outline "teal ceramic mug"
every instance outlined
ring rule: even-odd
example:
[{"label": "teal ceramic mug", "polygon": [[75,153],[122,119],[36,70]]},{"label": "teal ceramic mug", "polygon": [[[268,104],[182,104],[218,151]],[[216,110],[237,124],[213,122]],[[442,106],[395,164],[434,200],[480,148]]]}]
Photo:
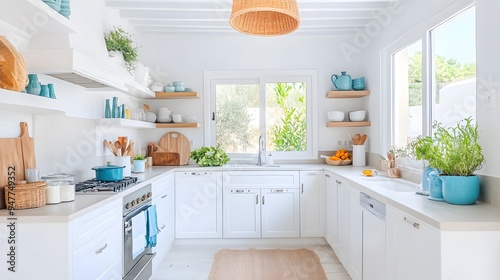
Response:
[{"label": "teal ceramic mug", "polygon": [[360,77],[352,80],[352,88],[355,90],[364,90],[365,88],[365,79],[364,77]]},{"label": "teal ceramic mug", "polygon": [[50,95],[48,85],[41,85],[40,92],[39,96],[46,97],[50,97]]}]

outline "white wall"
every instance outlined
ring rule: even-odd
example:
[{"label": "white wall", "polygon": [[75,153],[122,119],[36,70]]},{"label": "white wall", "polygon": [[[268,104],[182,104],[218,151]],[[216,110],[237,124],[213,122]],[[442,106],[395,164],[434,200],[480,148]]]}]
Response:
[{"label": "white wall", "polygon": [[[169,107],[172,111],[194,115],[201,123],[204,116],[209,118],[209,112],[203,112],[203,99],[206,93],[203,92],[203,71],[210,70],[241,70],[298,69],[318,70],[318,89],[316,93],[318,97],[318,109],[313,113],[319,115],[319,151],[338,149],[337,140],[348,140],[347,133],[362,132],[364,129],[336,128],[326,128],[327,117],[326,112],[332,110],[357,110],[362,109],[367,105],[364,99],[351,100],[325,99],[325,93],[333,87],[329,77],[334,73],[340,74],[340,71],[346,71],[354,77],[364,75],[363,70],[353,63],[348,63],[338,48],[339,44],[348,39],[344,37],[295,35],[267,38],[244,35],[221,35],[217,36],[199,35],[181,35],[143,34],[138,37],[142,45],[140,52],[141,61],[157,73],[161,78],[161,82],[165,84],[177,80],[184,81],[187,87],[199,92],[201,96],[201,100],[177,100],[154,101],[162,104],[157,106]],[[203,133],[205,128],[180,130],[190,139],[194,139],[196,147],[203,146]],[[148,141],[157,141],[166,131],[158,131],[148,134]]]}]

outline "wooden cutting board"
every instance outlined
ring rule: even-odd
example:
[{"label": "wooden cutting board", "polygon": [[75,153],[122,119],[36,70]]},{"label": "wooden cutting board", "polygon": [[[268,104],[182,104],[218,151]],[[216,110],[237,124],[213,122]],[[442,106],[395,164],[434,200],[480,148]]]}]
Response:
[{"label": "wooden cutting board", "polygon": [[20,137],[14,138],[0,138],[0,186],[4,186],[8,184],[9,171],[9,167],[15,167],[15,181],[25,180],[25,168],[35,168],[36,164],[33,138],[29,137],[28,126],[26,122],[21,122],[20,125],[21,130]]},{"label": "wooden cutting board", "polygon": [[157,145],[161,148],[166,152],[175,153],[179,153],[179,165],[187,165],[189,160],[191,150],[190,149],[190,143],[188,139],[182,134],[177,132],[169,132],[162,137]]},{"label": "wooden cutting board", "polygon": [[176,166],[180,165],[180,160],[179,153],[161,152],[153,152],[152,155],[153,165],[156,166]]}]

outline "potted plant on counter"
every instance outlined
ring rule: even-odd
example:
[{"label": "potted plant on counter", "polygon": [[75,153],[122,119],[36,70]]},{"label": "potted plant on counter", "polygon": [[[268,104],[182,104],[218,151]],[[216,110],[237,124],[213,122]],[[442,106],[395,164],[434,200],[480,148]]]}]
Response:
[{"label": "potted plant on counter", "polygon": [[138,154],[134,156],[133,161],[133,172],[136,173],[141,173],[145,172],[146,159],[145,155],[141,154]]},{"label": "potted plant on counter", "polygon": [[440,172],[431,172],[429,175],[442,183],[442,194],[445,201],[452,204],[466,205],[475,203],[479,195],[479,178],[472,173],[481,168],[485,161],[479,141],[479,132],[477,124],[473,124],[473,120],[470,117],[460,121],[455,127],[445,128],[441,123],[435,122],[433,125],[433,136],[419,137],[412,144],[413,150],[417,159],[422,160],[427,160],[430,167],[437,169]]}]

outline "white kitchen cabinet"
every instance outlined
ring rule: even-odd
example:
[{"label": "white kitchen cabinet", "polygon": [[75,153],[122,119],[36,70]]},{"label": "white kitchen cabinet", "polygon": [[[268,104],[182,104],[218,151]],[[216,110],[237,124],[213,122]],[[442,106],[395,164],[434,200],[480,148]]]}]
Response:
[{"label": "white kitchen cabinet", "polygon": [[300,206],[299,185],[299,172],[293,171],[229,171],[224,173],[223,179],[224,189],[224,217],[223,222],[224,234],[224,238],[286,237],[299,237],[300,233],[300,223],[299,210]]},{"label": "white kitchen cabinet", "polygon": [[260,189],[223,189],[223,238],[238,238],[261,237],[261,200]]},{"label": "white kitchen cabinet", "polygon": [[71,229],[73,233],[73,279],[122,279],[122,257],[123,245],[121,236],[123,236],[122,207],[121,200],[117,200],[102,207],[94,210],[88,214],[75,220],[70,223]]},{"label": "white kitchen cabinet", "polygon": [[360,191],[352,187],[349,187],[349,261],[348,270],[350,275],[353,280],[362,280],[362,210],[360,204]]},{"label": "white kitchen cabinet", "polygon": [[176,238],[222,238],[222,172],[175,172],[175,222]]},{"label": "white kitchen cabinet", "polygon": [[175,238],[175,224],[174,209],[175,205],[174,194],[174,175],[173,173],[152,182],[152,189],[153,195],[152,204],[156,205],[157,213],[157,217],[159,232],[157,236],[157,245],[152,248],[152,252],[157,254],[153,259],[153,274],[167,254]]},{"label": "white kitchen cabinet", "polygon": [[[403,279],[407,280],[418,279],[435,280],[442,279],[440,270],[441,264],[441,257],[440,234],[438,230],[428,225],[420,220],[389,205],[386,205],[386,228],[387,236],[386,240],[387,246],[387,280],[396,280]],[[473,279],[471,278],[461,278],[464,279]],[[484,278],[475,278],[478,279],[486,279]]]},{"label": "white kitchen cabinet", "polygon": [[327,225],[327,240],[336,253],[338,257],[353,280],[362,280],[362,222],[361,209],[359,205],[359,198],[360,192],[351,186],[346,181],[330,174],[326,174],[330,176],[327,180],[327,198],[328,202]]},{"label": "white kitchen cabinet", "polygon": [[323,171],[300,171],[300,237],[325,237],[325,178]]},{"label": "white kitchen cabinet", "polygon": [[299,189],[261,189],[262,199],[261,207],[262,237],[299,237],[300,233],[299,226],[300,217],[299,216]]},{"label": "white kitchen cabinet", "polygon": [[338,251],[338,206],[337,183],[335,179],[332,174],[325,174],[326,180],[326,219],[325,234],[325,238],[331,247],[336,251]]},{"label": "white kitchen cabinet", "polygon": [[270,237],[299,237],[299,189],[223,189],[224,212],[224,216],[223,220],[224,238],[247,238]]}]

